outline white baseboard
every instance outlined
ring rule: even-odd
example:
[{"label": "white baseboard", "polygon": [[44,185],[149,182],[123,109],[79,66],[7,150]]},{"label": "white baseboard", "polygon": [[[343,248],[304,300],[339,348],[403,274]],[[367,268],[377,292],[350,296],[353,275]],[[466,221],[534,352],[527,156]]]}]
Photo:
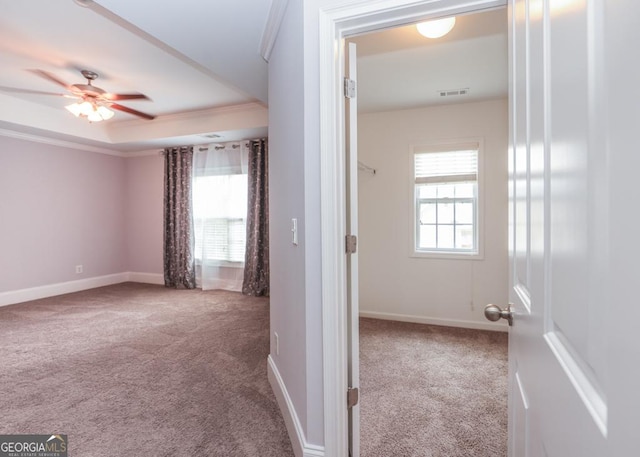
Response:
[{"label": "white baseboard", "polygon": [[164,285],[164,275],[162,274],[147,273],[135,272],[129,272],[127,280],[133,282],[151,284],[160,285]]},{"label": "white baseboard", "polygon": [[104,286],[116,284],[128,281],[128,273],[118,273],[114,274],[89,278],[53,284],[5,292],[0,293],[0,306],[4,306],[27,301],[40,299]]},{"label": "white baseboard", "polygon": [[270,354],[267,359],[268,369],[268,378],[271,386],[276,398],[284,419],[289,436],[291,440],[294,453],[296,457],[325,457],[324,447],[310,444],[306,442],[305,435],[291,399],[287,391],[286,387],[275,363]]},{"label": "white baseboard", "polygon": [[101,287],[130,281],[133,282],[162,285],[164,284],[164,278],[163,274],[158,274],[134,272],[124,272],[114,274],[40,286],[24,289],[4,292],[0,292],[0,306],[4,306],[34,300]]},{"label": "white baseboard", "polygon": [[481,322],[462,320],[450,319],[434,318],[412,315],[399,314],[373,311],[359,310],[360,317],[416,323],[444,326],[494,331],[508,332],[508,325],[501,323]]}]

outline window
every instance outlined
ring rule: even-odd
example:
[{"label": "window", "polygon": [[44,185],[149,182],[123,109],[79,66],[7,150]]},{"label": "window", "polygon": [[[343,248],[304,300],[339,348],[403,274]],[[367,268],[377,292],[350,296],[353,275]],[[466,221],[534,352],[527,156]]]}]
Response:
[{"label": "window", "polygon": [[247,174],[231,174],[227,175],[200,176],[193,179],[193,205],[194,219],[195,253],[196,260],[200,262],[204,261],[244,262],[245,258],[246,219],[247,207]]},{"label": "window", "polygon": [[415,147],[413,153],[413,180],[415,202],[414,219],[415,223],[413,252],[418,255],[423,254],[460,254],[479,255],[478,236],[478,173],[479,143],[467,143]]}]

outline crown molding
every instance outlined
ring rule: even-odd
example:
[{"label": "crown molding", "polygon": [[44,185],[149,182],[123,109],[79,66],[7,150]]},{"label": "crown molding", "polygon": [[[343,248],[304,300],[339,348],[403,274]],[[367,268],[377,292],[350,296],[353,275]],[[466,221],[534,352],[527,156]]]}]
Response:
[{"label": "crown molding", "polygon": [[165,148],[159,147],[158,148],[138,151],[135,151],[126,153],[125,157],[128,158],[146,157],[151,156],[163,156],[163,149]]},{"label": "crown molding", "polygon": [[268,62],[280,28],[286,9],[289,0],[272,0],[272,2],[261,40],[260,45],[260,53],[264,60]]},{"label": "crown molding", "polygon": [[74,149],[120,157],[128,157],[126,153],[109,149],[63,140],[37,135],[31,134],[5,129],[0,129],[0,136],[8,137],[27,141]]},{"label": "crown molding", "polygon": [[153,121],[141,119],[134,119],[122,121],[112,122],[107,126],[108,130],[114,131],[123,128],[135,127],[136,128],[151,125],[150,121],[155,125],[164,123],[167,124],[195,120],[220,116],[227,114],[242,113],[262,113],[268,110],[264,105],[257,102],[246,103],[198,110],[187,111],[176,113],[157,116]]},{"label": "crown molding", "polygon": [[[129,150],[125,152],[125,143],[147,142],[159,136],[158,132],[166,132],[171,126],[180,125],[195,125],[206,120],[216,120],[223,123],[218,126],[220,131],[237,130],[232,127],[241,119],[247,119],[248,124],[237,129],[254,129],[268,124],[268,110],[265,105],[258,102],[250,102],[242,104],[183,112],[159,116],[150,124],[148,120],[137,119],[115,122],[111,122],[105,126],[110,142],[104,143],[120,149],[113,149],[85,144],[81,140],[77,142],[3,128],[0,128],[0,136],[10,137],[18,139],[74,149],[126,158],[157,155],[164,146],[160,144],[156,146],[149,144],[145,150],[136,151]],[[150,134],[139,138],[128,138],[128,133],[133,131],[144,131]],[[201,131],[185,132],[178,132],[173,135],[177,137],[181,136],[202,135]],[[206,126],[199,125],[207,131],[216,131],[215,126]],[[149,133],[146,129],[151,128],[156,129]]]}]

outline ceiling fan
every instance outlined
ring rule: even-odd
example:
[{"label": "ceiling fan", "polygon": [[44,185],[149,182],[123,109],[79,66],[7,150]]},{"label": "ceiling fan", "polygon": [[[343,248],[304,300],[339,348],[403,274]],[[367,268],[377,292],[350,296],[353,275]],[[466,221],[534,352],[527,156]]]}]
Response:
[{"label": "ceiling fan", "polygon": [[41,70],[29,70],[39,76],[63,87],[70,93],[68,94],[62,94],[37,91],[15,89],[11,91],[18,92],[48,95],[57,95],[80,100],[72,105],[65,106],[68,110],[77,116],[87,117],[89,121],[98,121],[110,119],[114,114],[109,108],[128,113],[149,120],[153,120],[155,116],[118,104],[116,101],[127,100],[150,100],[146,95],[139,93],[118,94],[114,93],[110,93],[92,84],[93,81],[97,79],[99,75],[92,71],[82,69],[81,73],[87,80],[87,84],[67,84],[59,79],[51,73]]}]

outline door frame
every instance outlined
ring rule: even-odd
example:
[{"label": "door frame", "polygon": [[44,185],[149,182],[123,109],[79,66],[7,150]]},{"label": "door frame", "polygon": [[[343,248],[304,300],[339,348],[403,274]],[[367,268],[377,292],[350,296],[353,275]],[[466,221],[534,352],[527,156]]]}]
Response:
[{"label": "door frame", "polygon": [[320,8],[318,18],[319,33],[320,129],[321,247],[322,277],[321,283],[323,331],[324,439],[324,456],[346,457],[348,453],[348,417],[346,396],[348,383],[347,370],[348,359],[347,302],[347,276],[345,247],[347,205],[344,97],[342,91],[344,74],[344,39],[350,36],[403,25],[438,17],[463,14],[507,6],[507,0],[385,0],[373,2],[369,0],[356,0],[347,3],[343,2]]}]

